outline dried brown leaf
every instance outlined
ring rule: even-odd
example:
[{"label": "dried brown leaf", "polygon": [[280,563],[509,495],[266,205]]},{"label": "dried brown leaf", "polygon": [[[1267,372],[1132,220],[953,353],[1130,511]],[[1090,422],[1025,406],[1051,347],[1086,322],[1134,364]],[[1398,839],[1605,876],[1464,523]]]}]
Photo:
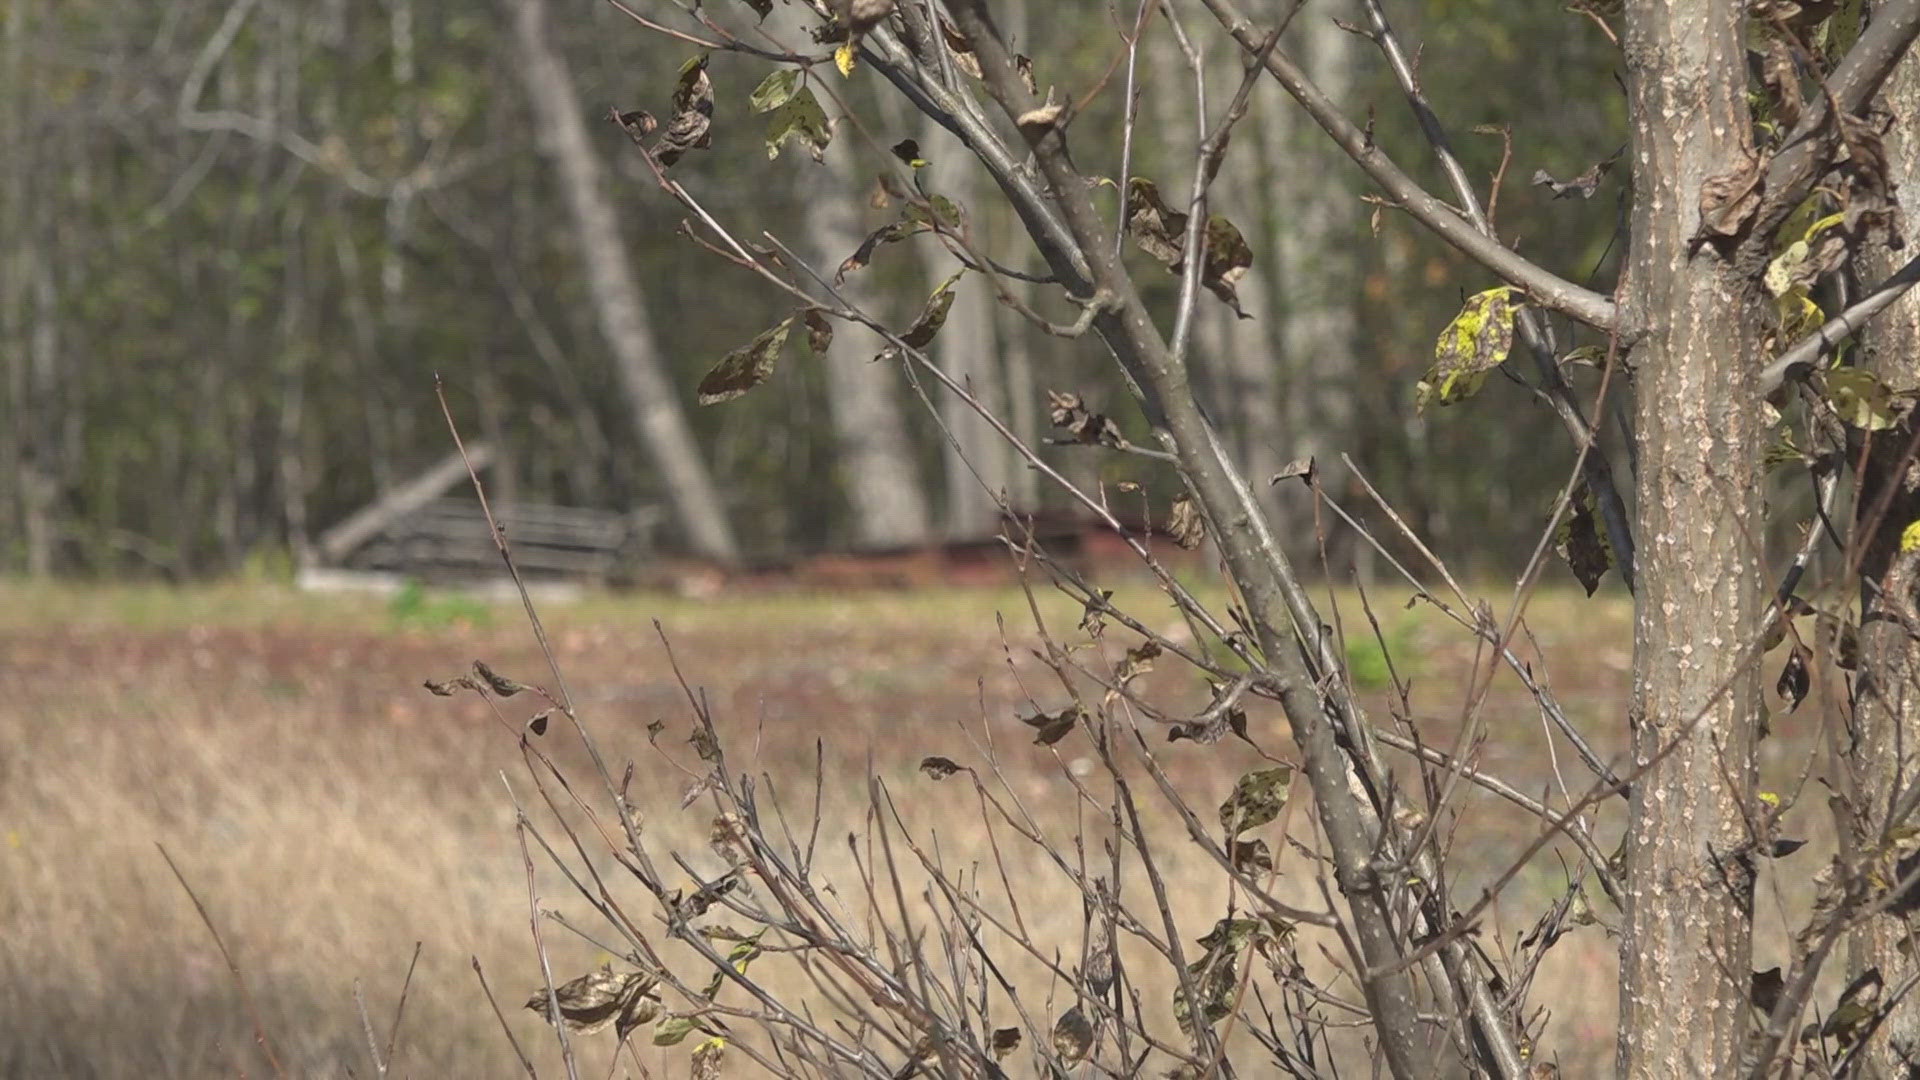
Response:
[{"label": "dried brown leaf", "polygon": [[652,153],[663,168],[672,166],[687,150],[708,148],[711,143],[711,126],[715,95],[707,72],[709,54],[701,53],[682,66],[674,95],[675,114],[656,144]]},{"label": "dried brown leaf", "polygon": [[808,329],[808,347],[815,356],[824,356],[830,348],[834,335],[834,328],[821,308],[807,308],[802,318]]},{"label": "dried brown leaf", "polygon": [[474,672],[492,692],[501,697],[509,697],[529,688],[527,686],[497,674],[484,661],[474,660],[473,665]]},{"label": "dried brown leaf", "polygon": [[1206,527],[1204,518],[1193,499],[1183,493],[1173,501],[1169,518],[1168,529],[1173,540],[1182,548],[1191,550],[1199,548],[1206,537]]},{"label": "dried brown leaf", "polygon": [[1120,448],[1127,444],[1117,425],[1105,414],[1092,412],[1085,407],[1078,394],[1049,391],[1049,416],[1051,425],[1064,429],[1072,436],[1071,443],[1086,445],[1099,445]]},{"label": "dried brown leaf", "polygon": [[1709,178],[1702,184],[1698,205],[1701,221],[1697,240],[1733,237],[1739,233],[1758,208],[1762,197],[1761,183],[1767,162],[1765,156],[1746,151],[1742,162],[1732,170]]},{"label": "dried brown leaf", "polygon": [[[623,1022],[650,1009],[657,1013],[659,1002],[652,992],[658,981],[642,972],[613,973],[609,967],[603,967],[555,988],[553,997],[558,1003],[561,1019],[568,1029],[583,1034],[595,1033],[618,1020]],[[527,1000],[524,1007],[552,1021],[552,1002],[544,988],[533,993]]]},{"label": "dried brown leaf", "polygon": [[964,767],[948,758],[939,756],[929,756],[924,758],[919,765],[920,770],[935,780],[941,780],[963,770]]},{"label": "dried brown leaf", "polygon": [[1165,204],[1154,181],[1135,176],[1128,181],[1125,209],[1126,229],[1138,247],[1171,269],[1181,263],[1188,215],[1174,210]]},{"label": "dried brown leaf", "polygon": [[1035,745],[1052,746],[1071,732],[1081,719],[1083,714],[1079,704],[1072,704],[1054,714],[1038,713],[1033,716],[1020,718],[1023,723],[1036,730]]},{"label": "dried brown leaf", "polygon": [[1085,1059],[1093,1048],[1094,1028],[1079,1005],[1075,1005],[1057,1020],[1052,1030],[1051,1039],[1055,1053],[1070,1065]]}]

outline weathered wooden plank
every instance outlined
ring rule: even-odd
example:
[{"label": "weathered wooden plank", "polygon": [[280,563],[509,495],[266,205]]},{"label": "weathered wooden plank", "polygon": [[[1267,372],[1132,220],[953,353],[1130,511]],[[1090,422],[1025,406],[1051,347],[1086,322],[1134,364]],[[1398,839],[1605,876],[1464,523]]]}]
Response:
[{"label": "weathered wooden plank", "polygon": [[[316,547],[325,562],[337,563],[403,517],[428,505],[467,476],[467,463],[457,451],[447,455],[423,472],[352,515],[320,536]],[[492,447],[483,441],[468,445],[467,454],[476,470],[486,467],[493,459]]]}]

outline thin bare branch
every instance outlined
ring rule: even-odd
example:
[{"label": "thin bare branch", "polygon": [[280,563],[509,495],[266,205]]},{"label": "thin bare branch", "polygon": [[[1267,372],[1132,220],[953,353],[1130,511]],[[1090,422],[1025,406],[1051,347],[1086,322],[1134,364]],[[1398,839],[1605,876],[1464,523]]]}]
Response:
[{"label": "thin bare branch", "polygon": [[[1508,282],[1525,290],[1533,302],[1560,312],[1606,333],[1624,330],[1615,303],[1609,298],[1561,278],[1514,252],[1475,226],[1466,215],[1434,197],[1402,170],[1313,83],[1283,49],[1270,52],[1264,66],[1324,130],[1400,207],[1439,237]],[[1264,33],[1228,0],[1202,0],[1245,51],[1258,51],[1265,39]]]}]

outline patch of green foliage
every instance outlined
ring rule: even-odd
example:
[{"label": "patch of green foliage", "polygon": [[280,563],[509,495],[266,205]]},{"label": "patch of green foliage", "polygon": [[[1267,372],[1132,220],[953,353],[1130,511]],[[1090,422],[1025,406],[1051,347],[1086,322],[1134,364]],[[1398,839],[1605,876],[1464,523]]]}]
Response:
[{"label": "patch of green foliage", "polygon": [[388,616],[396,627],[434,630],[448,628],[455,625],[486,626],[491,622],[491,610],[485,603],[471,596],[457,592],[429,591],[418,579],[408,579],[388,602]]},{"label": "patch of green foliage", "polygon": [[1378,638],[1367,627],[1349,628],[1345,648],[1345,662],[1353,687],[1363,690],[1378,690],[1390,688],[1396,672],[1403,681],[1412,677],[1416,656],[1414,631],[1410,624],[1400,623],[1383,627]]}]

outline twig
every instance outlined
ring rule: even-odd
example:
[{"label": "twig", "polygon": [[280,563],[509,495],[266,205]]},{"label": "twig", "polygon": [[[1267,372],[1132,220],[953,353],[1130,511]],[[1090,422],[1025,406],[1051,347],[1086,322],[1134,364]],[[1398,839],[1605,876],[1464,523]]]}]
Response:
[{"label": "twig", "polygon": [[544,943],[533,863],[526,842],[528,824],[525,812],[504,773],[500,776],[517,813],[516,830],[525,869],[529,910],[529,923],[547,994],[550,1022],[555,1032],[569,1080],[578,1080],[578,1072],[564,1016],[558,1000],[556,985]]},{"label": "twig", "polygon": [[[1268,55],[1265,66],[1335,142],[1407,212],[1440,238],[1477,261],[1507,282],[1526,290],[1534,301],[1606,332],[1624,331],[1614,300],[1558,277],[1513,251],[1474,225],[1466,215],[1432,196],[1388,157],[1366,132],[1351,122],[1282,50],[1277,49]],[[1227,0],[1202,0],[1247,52],[1257,50],[1264,40],[1250,20]]]},{"label": "twig", "polygon": [[357,977],[352,984],[352,993],[368,1049],[374,1064],[376,1075],[380,1077],[386,1077],[388,1066],[384,1059],[367,1010],[360,981]]},{"label": "twig", "polygon": [[476,955],[470,958],[472,968],[490,1005],[494,1012],[503,1032],[530,1080],[538,1080],[538,1075],[530,1059],[521,1047],[485,978],[480,962]]},{"label": "twig", "polygon": [[255,1041],[267,1058],[269,1065],[276,1076],[284,1077],[286,1073],[277,1056],[268,1037],[258,1008],[250,992],[241,969],[226,945],[205,907],[164,845],[156,843],[158,850],[181,886],[188,896],[213,939],[226,965],[253,1024]]},{"label": "twig", "polygon": [[422,943],[417,941],[398,999],[386,1042],[385,1058],[390,1068],[394,1061],[398,1035],[413,976],[422,948]]}]

